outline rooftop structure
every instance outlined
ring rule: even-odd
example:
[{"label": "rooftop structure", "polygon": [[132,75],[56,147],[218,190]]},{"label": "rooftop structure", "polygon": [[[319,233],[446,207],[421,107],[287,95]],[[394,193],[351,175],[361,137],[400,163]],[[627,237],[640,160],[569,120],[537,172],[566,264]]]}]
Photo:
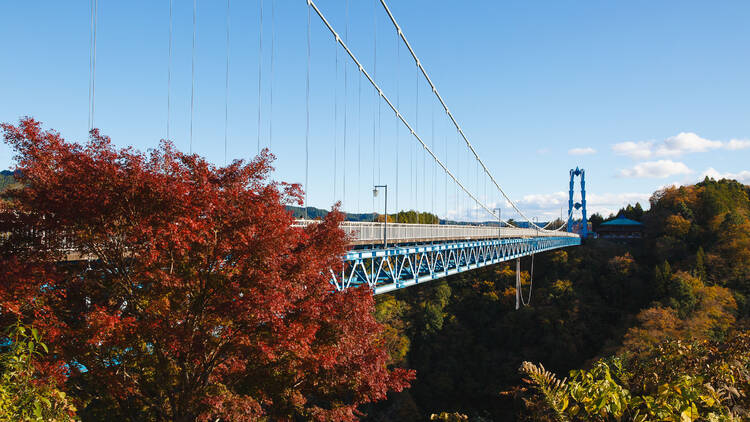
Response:
[{"label": "rooftop structure", "polygon": [[600,224],[596,231],[600,238],[613,239],[638,239],[642,237],[644,228],[642,223],[634,220],[631,220],[621,215],[614,219]]}]

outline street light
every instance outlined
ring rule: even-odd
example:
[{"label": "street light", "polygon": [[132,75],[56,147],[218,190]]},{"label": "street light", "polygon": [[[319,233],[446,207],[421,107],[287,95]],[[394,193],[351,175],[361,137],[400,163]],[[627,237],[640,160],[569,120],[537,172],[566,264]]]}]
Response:
[{"label": "street light", "polygon": [[385,199],[384,214],[385,220],[383,235],[384,248],[387,247],[387,222],[388,218],[387,211],[387,199],[388,195],[387,190],[387,185],[374,185],[373,190],[373,197],[377,197],[379,192],[378,188],[385,188]]},{"label": "street light", "polygon": [[501,218],[501,208],[494,208],[493,211],[497,211],[498,223],[498,238],[502,237],[501,236],[502,219]]}]

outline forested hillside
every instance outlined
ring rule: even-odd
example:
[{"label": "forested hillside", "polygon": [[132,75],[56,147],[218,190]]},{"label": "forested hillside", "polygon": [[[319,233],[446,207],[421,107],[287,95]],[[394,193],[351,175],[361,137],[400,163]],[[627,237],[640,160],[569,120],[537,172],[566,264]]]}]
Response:
[{"label": "forested hillside", "polygon": [[[636,243],[618,244],[603,240],[589,240],[582,246],[535,256],[533,286],[531,294],[530,258],[523,259],[523,293],[531,296],[531,305],[515,311],[514,269],[508,264],[468,273],[437,283],[378,297],[378,316],[388,327],[388,342],[393,360],[418,372],[412,388],[368,409],[371,420],[426,420],[431,416],[451,420],[515,420],[682,420],[741,420],[748,406],[750,346],[744,327],[750,313],[747,297],[750,293],[750,188],[734,181],[706,180],[695,185],[658,191],[651,197],[651,208],[641,216],[647,231],[644,239]],[[567,373],[581,367],[588,371]]]},{"label": "forested hillside", "polygon": [[[323,223],[301,231],[292,230],[289,203],[279,198],[300,193],[270,191],[266,202],[236,206],[236,195],[249,198],[247,179],[265,181],[264,161],[205,178],[206,186],[192,186],[190,160],[165,146],[160,159],[181,170],[179,176],[167,175],[143,165],[145,158],[113,149],[104,137],[95,149],[80,151],[45,132],[21,145],[32,159],[23,172],[24,192],[2,195],[16,202],[0,203],[0,227],[15,228],[22,224],[51,224],[23,232],[45,232],[45,242],[69,241],[71,233],[98,246],[108,239],[133,237],[131,248],[144,248],[133,281],[123,282],[99,262],[52,265],[57,248],[45,251],[21,238],[3,242],[0,291],[3,325],[9,328],[1,349],[0,405],[21,413],[38,409],[51,420],[85,419],[168,420],[181,412],[217,420],[295,419],[397,421],[450,420],[497,421],[741,421],[750,417],[750,188],[735,181],[707,179],[697,185],[663,189],[653,194],[647,212],[638,205],[623,208],[622,213],[645,223],[645,238],[627,243],[588,238],[583,246],[544,253],[523,260],[522,293],[529,305],[515,310],[514,265],[503,264],[375,297],[360,288],[334,294],[322,275],[342,254],[346,243],[337,228],[343,214],[320,212]],[[40,142],[54,146],[53,153],[96,162],[98,170],[82,175],[66,168],[51,173],[45,155],[28,146]],[[210,386],[200,388],[184,380],[179,371],[194,372],[194,343],[232,360],[232,365],[211,366],[198,373]],[[192,284],[196,274],[209,274],[202,266],[208,256],[242,263],[244,270],[212,273],[210,294],[203,291],[207,284]],[[440,223],[436,216],[409,211],[387,216],[389,221]],[[108,156],[119,154],[131,161],[127,181],[114,176]],[[255,225],[250,232],[266,236],[236,250],[236,238],[248,232],[223,224]],[[146,225],[133,224],[127,206],[109,207],[107,200],[134,201]],[[54,217],[21,221],[14,207]],[[242,210],[206,221],[203,210]],[[203,313],[184,331],[182,313],[191,314],[195,308]],[[301,251],[313,258],[310,269],[293,260]],[[177,386],[187,393],[161,401],[150,401],[149,396],[169,397]],[[11,173],[3,171],[0,190],[16,182]],[[225,327],[242,327],[218,338],[215,326]],[[222,232],[222,253],[213,253],[218,232]],[[383,215],[361,214],[359,218],[384,220]],[[130,251],[117,262],[131,266]],[[124,398],[110,394],[115,381]],[[190,197],[197,204],[185,209],[184,198]],[[271,298],[265,302],[237,298]],[[153,349],[165,349],[153,360]],[[192,223],[172,227],[176,220]],[[295,280],[307,280],[303,290]]]},{"label": "forested hillside", "polygon": [[14,177],[12,172],[7,170],[2,170],[4,171],[0,171],[0,192],[17,183]]}]

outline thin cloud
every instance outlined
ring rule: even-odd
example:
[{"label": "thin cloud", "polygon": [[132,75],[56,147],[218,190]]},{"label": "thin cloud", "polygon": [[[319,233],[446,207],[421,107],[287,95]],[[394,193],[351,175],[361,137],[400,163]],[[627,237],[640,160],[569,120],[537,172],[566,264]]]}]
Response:
[{"label": "thin cloud", "polygon": [[655,152],[655,156],[679,156],[686,153],[691,153],[704,152],[715,149],[721,148],[724,144],[720,141],[714,141],[703,138],[692,132],[682,132],[675,136],[667,138],[662,144],[658,146]]},{"label": "thin cloud", "polygon": [[713,168],[709,168],[702,172],[699,180],[703,180],[706,176],[716,180],[725,179],[729,179],[736,180],[744,184],[750,184],[750,171],[744,170],[737,173],[721,173]]},{"label": "thin cloud", "polygon": [[651,141],[643,141],[635,142],[631,141],[614,144],[611,149],[617,154],[630,157],[637,160],[655,157],[678,157],[685,154],[692,153],[697,153],[720,149],[735,150],[750,148],[750,140],[735,139],[725,142],[703,138],[696,134],[691,132],[682,132],[661,142]]},{"label": "thin cloud", "polygon": [[656,161],[645,162],[637,164],[631,168],[620,170],[619,174],[621,177],[640,178],[664,178],[676,175],[689,174],[693,172],[683,163],[670,160],[660,160]]},{"label": "thin cloud", "polygon": [[726,149],[731,150],[737,150],[746,149],[750,148],[750,140],[747,140],[731,139],[725,146]]},{"label": "thin cloud", "polygon": [[568,154],[571,155],[588,155],[595,154],[596,150],[590,147],[585,147],[583,148],[575,148],[568,150]]},{"label": "thin cloud", "polygon": [[[568,192],[562,191],[557,192],[525,195],[517,201],[517,205],[529,216],[538,216],[541,220],[559,218],[562,212],[564,219],[568,211]],[[628,192],[620,193],[597,193],[587,192],[587,206],[588,214],[598,213],[605,216],[616,212],[621,208],[629,204],[641,203],[644,208],[648,208],[651,193]],[[513,211],[507,207],[503,207],[503,216],[518,218]],[[574,195],[574,202],[581,202],[580,193],[577,186]],[[580,211],[575,211],[574,215],[580,218]]]},{"label": "thin cloud", "polygon": [[650,157],[652,153],[653,142],[646,141],[636,142],[629,141],[627,142],[619,143],[612,146],[613,151],[617,154],[628,156],[634,159],[645,159]]}]

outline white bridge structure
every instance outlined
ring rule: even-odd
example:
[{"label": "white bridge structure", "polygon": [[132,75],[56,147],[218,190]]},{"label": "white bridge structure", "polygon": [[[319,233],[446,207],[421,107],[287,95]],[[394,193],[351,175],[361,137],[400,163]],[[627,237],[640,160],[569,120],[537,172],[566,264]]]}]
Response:
[{"label": "white bridge structure", "polygon": [[[343,267],[331,271],[331,282],[339,291],[353,286],[368,286],[378,294],[556,248],[580,245],[582,237],[559,229],[572,230],[572,214],[581,206],[585,234],[586,206],[582,169],[571,170],[568,223],[539,225],[510,198],[468,137],[437,86],[385,0],[370,0],[371,4],[362,8],[363,2],[312,0],[285,1],[282,10],[297,8],[297,25],[306,27],[305,38],[288,33],[277,39],[275,25],[277,0],[262,0],[239,5],[246,14],[249,3],[258,8],[257,26],[243,16],[238,32],[258,31],[257,90],[257,153],[268,147],[280,160],[293,156],[277,179],[299,183],[304,193],[304,216],[313,205],[325,208],[338,203],[342,211],[366,215],[375,209],[362,210],[361,196],[372,189],[375,197],[381,187],[385,190],[383,215],[388,215],[388,189],[390,185],[395,211],[440,214],[442,220],[464,221],[456,224],[406,224],[345,222],[340,226],[349,238],[351,250],[342,257]],[[229,163],[230,139],[230,114],[230,71],[232,2],[204,2],[213,14],[224,12],[226,65],[221,84],[224,90],[224,162]],[[172,124],[173,6],[179,11],[187,2],[165,2],[164,42],[166,83],[165,139],[173,140]],[[190,103],[181,105],[191,111],[180,131],[189,141],[189,151],[193,153],[196,97],[196,53],[198,12],[197,1],[192,1],[192,46],[190,58]],[[274,141],[274,86],[297,86],[294,97],[304,97],[304,123],[293,118],[303,114],[290,111],[297,101],[284,102],[283,124],[288,133]],[[94,130],[95,124],[98,12],[98,0],[91,1],[88,129]],[[280,63],[284,76],[297,79],[286,85],[274,75],[275,52],[291,47],[307,53],[304,73],[300,62],[293,73],[290,59]],[[581,174],[582,203],[573,203],[573,176]],[[350,5],[368,18],[349,28]],[[529,228],[518,227],[512,220],[502,221],[500,207],[516,221],[524,221]],[[270,24],[263,24],[263,3],[271,3]],[[241,110],[243,126],[249,123],[246,103]],[[285,24],[294,26],[294,15],[283,16]],[[208,82],[219,73],[205,72],[203,78]],[[247,80],[247,69],[243,69],[235,79]],[[312,220],[296,220],[296,226],[314,224]],[[495,225],[471,224],[467,221],[492,221]],[[246,93],[239,92],[232,97],[247,99]],[[494,113],[490,110],[474,110],[470,113]],[[280,47],[276,46],[277,41],[294,43]],[[187,54],[174,63],[187,63]],[[240,55],[247,56],[244,40]],[[180,70],[187,79],[187,66]],[[504,140],[491,139],[496,146]],[[248,137],[240,138],[244,148]],[[216,39],[215,32],[205,42]],[[515,173],[503,172],[506,178]]]},{"label": "white bridge structure", "polygon": [[[455,274],[555,249],[582,244],[578,234],[557,231],[481,225],[410,224],[363,222],[343,222],[341,226],[354,248],[343,257],[343,266],[340,271],[331,271],[331,281],[338,290],[367,284],[376,295],[446,277]],[[314,224],[314,220],[297,220],[296,226]]]}]

